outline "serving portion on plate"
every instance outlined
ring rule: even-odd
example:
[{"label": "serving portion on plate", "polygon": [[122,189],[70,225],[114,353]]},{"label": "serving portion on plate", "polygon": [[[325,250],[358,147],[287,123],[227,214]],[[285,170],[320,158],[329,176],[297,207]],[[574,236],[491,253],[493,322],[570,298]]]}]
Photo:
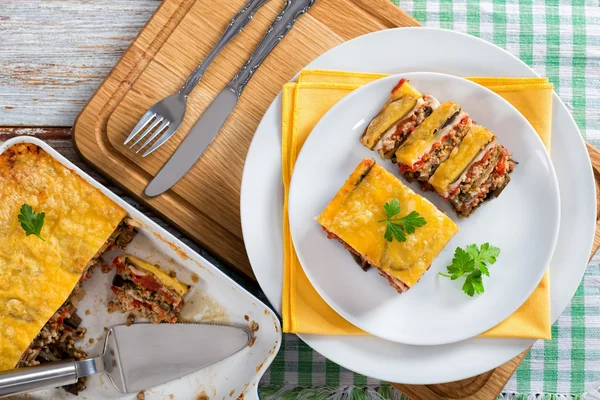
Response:
[{"label": "serving portion on plate", "polygon": [[400,170],[409,182],[418,181],[423,190],[435,190],[444,198],[450,201],[457,214],[461,217],[467,217],[486,201],[498,197],[511,180],[509,176],[516,164],[507,149],[497,143],[495,135],[487,129],[475,123],[461,106],[451,101],[447,101],[442,104],[433,96],[417,92],[405,78],[401,78],[397,85],[392,89],[390,98],[378,114],[370,122],[361,138],[361,143],[380,154],[384,158],[398,164]]},{"label": "serving portion on plate", "polygon": [[[372,159],[364,159],[352,173],[344,185],[321,214],[317,220],[330,239],[338,239],[364,271],[374,266],[398,293],[403,293],[410,289],[430,267],[433,260],[458,230],[456,224],[427,200],[412,191]],[[395,217],[401,212],[405,216],[401,218]]]},{"label": "serving portion on plate", "polygon": [[[518,77],[538,77],[529,67],[503,50],[485,41],[466,35],[445,30],[419,27],[387,30],[366,35],[340,45],[309,64],[306,69],[391,73],[404,73],[412,71],[437,71],[459,76]],[[300,335],[298,335],[315,350],[337,363],[356,372],[383,380],[413,384],[426,384],[453,381],[476,375],[494,368],[516,356],[534,343],[533,339],[489,338],[474,338],[442,346],[416,346],[396,343],[371,336]],[[559,183],[561,218],[559,238],[550,264],[551,318],[555,322],[575,291],[587,264],[595,227],[595,194],[593,176],[585,146],[575,123],[561,100],[554,94],[552,116],[552,160]],[[277,96],[265,115],[256,133],[246,160],[242,185],[241,212],[245,244],[256,275],[265,293],[274,306],[281,307],[283,274],[283,249],[282,232],[283,186],[281,180],[281,96]],[[361,159],[374,155],[361,145],[362,149],[339,175],[338,180],[325,189],[329,192],[308,219],[319,215]],[[437,275],[429,271],[415,288],[400,296],[394,293],[374,271],[368,276],[354,265],[343,273],[362,273],[362,281],[381,282],[381,290],[399,298],[413,295],[428,278]],[[513,179],[501,196],[473,214],[467,221],[477,220],[480,214],[506,200],[505,196],[525,197],[515,192]],[[416,189],[449,215],[453,214],[449,204],[437,196]],[[518,149],[506,142],[493,127],[486,124],[520,163],[516,170],[524,167]],[[389,43],[401,43],[412,57],[399,57],[389,50]],[[390,93],[380,95],[370,112],[372,118],[380,110]],[[473,114],[472,107],[454,96],[439,100],[455,101]],[[340,258],[350,257],[344,247],[328,242],[328,247],[339,248]],[[334,155],[347,141],[336,142],[328,155]],[[467,59],[463,56],[465,48],[481,56]],[[498,264],[507,254],[503,251],[492,272],[504,270]],[[382,165],[397,175],[397,167],[382,161]],[[452,242],[446,249],[449,261],[455,247]],[[318,232],[313,235],[326,241],[316,222]],[[359,138],[369,121],[355,132]],[[452,287],[466,300],[472,300],[460,292],[460,287]],[[414,84],[421,92],[430,93],[427,88]],[[435,260],[443,266],[448,264],[440,261],[441,255]],[[495,274],[489,283],[499,282]],[[475,121],[483,123],[476,115],[471,115]]]},{"label": "serving portion on plate", "polygon": [[[470,338],[492,328],[510,315],[529,297],[540,281],[550,262],[558,234],[560,219],[558,187],[550,159],[538,135],[521,114],[502,98],[481,86],[460,78],[436,73],[408,73],[377,80],[354,91],[328,111],[317,124],[304,144],[295,165],[290,188],[289,207],[290,229],[298,257],[307,276],[317,291],[334,310],[360,329],[388,340],[417,345],[445,344]],[[347,214],[337,220],[335,233],[356,225],[377,237],[376,244],[385,247],[374,263],[384,262],[411,290],[399,297],[394,291],[384,289],[386,281],[370,278],[375,271],[364,272],[352,266],[355,262],[348,252],[328,240],[314,220],[324,209],[361,160],[375,154],[360,142],[360,136],[401,79],[407,79],[412,85],[439,99],[440,106],[418,126],[396,152],[398,164],[402,156],[444,140],[457,124],[469,118],[463,110],[467,110],[474,120],[496,132],[498,141],[513,151],[520,164],[512,175],[512,180],[499,199],[491,202],[468,218],[457,218],[447,202],[435,193],[423,191],[420,185],[413,183],[414,196],[407,198],[390,183],[380,185],[370,180],[362,191],[355,189],[342,205],[352,208],[356,197],[375,199],[364,212],[358,215]],[[474,297],[464,296],[458,280],[452,281],[440,276],[452,262],[454,249],[486,244],[499,248],[502,254],[492,268],[492,277],[483,277],[484,293]],[[413,212],[422,213],[426,224],[413,228],[401,244],[395,236],[391,242],[387,240],[384,204],[397,200],[402,211],[389,220],[394,221]],[[415,263],[403,266],[385,260],[413,256]],[[448,153],[452,151],[475,125],[469,122]],[[382,160],[380,166],[399,177],[400,171],[393,164]],[[436,207],[455,220],[440,225]],[[438,156],[437,167],[446,163]],[[431,273],[422,274],[431,265]],[[435,170],[433,163],[427,170]],[[356,242],[367,243],[364,238]]]},{"label": "serving portion on plate", "polygon": [[[164,323],[178,322],[224,324],[243,328],[254,333],[249,346],[233,356],[187,376],[144,390],[145,399],[164,398],[169,395],[186,398],[207,396],[211,398],[231,395],[258,398],[255,386],[277,352],[281,341],[279,322],[269,309],[211,264],[121,199],[104,188],[41,141],[33,138],[14,138],[0,145],[0,217],[1,221],[0,236],[6,245],[0,249],[0,327],[2,332],[0,344],[0,371],[68,359],[79,359],[100,355],[107,329],[111,326],[141,322]],[[136,394],[125,395],[118,393],[107,378],[96,375],[64,389],[89,399],[135,398]],[[49,399],[66,397],[62,388],[34,392],[26,398]],[[216,379],[225,376],[230,379]]]}]

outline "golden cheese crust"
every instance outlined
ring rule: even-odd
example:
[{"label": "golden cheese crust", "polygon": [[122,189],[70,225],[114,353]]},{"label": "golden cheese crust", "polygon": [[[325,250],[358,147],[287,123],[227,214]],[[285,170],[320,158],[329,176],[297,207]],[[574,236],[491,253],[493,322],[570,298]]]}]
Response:
[{"label": "golden cheese crust", "polygon": [[412,87],[409,82],[403,79],[399,83],[392,91],[388,101],[373,120],[369,124],[361,140],[362,144],[372,149],[380,139],[383,133],[408,114],[415,106],[418,99],[422,97],[422,94]]},{"label": "golden cheese crust", "polygon": [[470,165],[481,150],[489,143],[494,140],[494,134],[487,129],[479,125],[474,125],[465,136],[463,140],[452,152],[450,156],[445,162],[440,165],[428,182],[441,194],[447,192],[448,186],[459,178],[461,174]]},{"label": "golden cheese crust", "polygon": [[387,104],[371,122],[367,128],[365,134],[361,139],[361,143],[369,148],[373,148],[381,138],[382,135],[395,124],[402,120],[415,106],[417,103],[418,97],[404,96],[399,99]]},{"label": "golden cheese crust", "polygon": [[437,131],[450,117],[460,110],[460,106],[452,102],[445,102],[438,107],[434,112],[419,125],[400,148],[395,153],[398,164],[402,164],[411,166],[420,160],[420,159],[431,147]]},{"label": "golden cheese crust", "polygon": [[[45,324],[69,296],[81,277],[85,267],[108,239],[126,214],[124,210],[74,172],[62,165],[35,144],[17,144],[0,154],[0,259],[0,370],[7,370],[15,367],[21,356]],[[45,212],[45,221],[41,234],[45,242],[34,235],[27,236],[17,220],[22,204],[31,205],[36,212]]]},{"label": "golden cheese crust", "polygon": [[143,270],[143,271],[152,275],[156,278],[159,283],[171,289],[183,297],[188,291],[188,287],[175,278],[170,276],[156,266],[149,263],[145,261],[130,255],[123,255],[124,261],[128,262],[137,268]]},{"label": "golden cheese crust", "polygon": [[[459,229],[455,223],[426,199],[416,194],[393,175],[370,159],[365,159],[358,166],[334,198],[318,218],[318,222],[328,231],[350,246],[370,264],[398,279],[410,288],[418,281],[441,251]],[[395,199],[399,201],[401,210],[400,217],[417,210],[427,221],[425,225],[416,229],[414,233],[407,236],[407,242],[386,241],[384,237],[386,226],[385,222],[377,222],[386,219],[384,204]]]}]

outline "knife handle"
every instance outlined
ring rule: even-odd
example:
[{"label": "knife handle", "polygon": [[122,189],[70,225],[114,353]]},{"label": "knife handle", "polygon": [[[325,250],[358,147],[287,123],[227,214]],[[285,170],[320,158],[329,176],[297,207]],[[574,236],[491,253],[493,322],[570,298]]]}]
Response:
[{"label": "knife handle", "polygon": [[205,58],[189,76],[180,90],[179,93],[187,97],[200,80],[209,66],[219,53],[236,35],[240,33],[243,29],[252,19],[255,13],[264,4],[269,0],[248,0],[247,4],[234,16],[226,28],[218,42]]},{"label": "knife handle", "polygon": [[77,361],[72,360],[48,363],[32,367],[20,368],[4,372],[0,372],[0,397],[25,393],[43,389],[57,387],[76,383],[78,378],[99,372],[97,368],[104,369],[98,363],[97,359],[87,359],[89,360]]},{"label": "knife handle", "polygon": [[309,10],[314,4],[316,0],[287,0],[283,9],[274,21],[258,46],[245,64],[228,85],[229,89],[234,91],[239,98],[246,85],[263,61],[291,29],[298,18]]}]

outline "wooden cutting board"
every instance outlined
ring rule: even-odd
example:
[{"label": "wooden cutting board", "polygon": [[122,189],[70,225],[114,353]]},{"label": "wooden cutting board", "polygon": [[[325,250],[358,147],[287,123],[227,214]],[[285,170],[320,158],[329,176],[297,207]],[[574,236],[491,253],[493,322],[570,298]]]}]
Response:
[{"label": "wooden cutting board", "polygon": [[[252,271],[244,248],[239,215],[240,188],[243,165],[251,139],[264,113],[283,85],[308,63],[329,49],[357,36],[381,29],[419,25],[416,21],[386,0],[318,0],[307,16],[300,19],[292,30],[258,70],[246,89],[235,110],[214,141],[194,167],[170,192],[156,198],[144,197],[143,191],[149,181],[172,154],[192,125],[250,55],[283,5],[284,0],[272,0],[258,12],[253,21],[218,57],[189,98],[186,118],[177,134],[151,157],[141,158],[121,144],[144,112],[157,101],[178,90],[188,75],[210,50],[233,15],[246,0],[165,0],[82,111],[75,123],[73,134],[75,147],[84,160],[177,227],[222,261],[252,277]],[[463,381],[440,385],[393,385],[414,399],[492,399],[500,392],[526,353],[525,352],[506,364],[480,376]],[[593,148],[595,165],[600,165],[600,154]],[[600,243],[597,233],[595,247]]]},{"label": "wooden cutting board", "polygon": [[318,0],[308,15],[303,16],[257,71],[230,117],[216,138],[190,172],[169,192],[156,198],[144,197],[143,191],[150,179],[170,157],[199,116],[245,62],[283,6],[285,0],[271,0],[259,10],[254,19],[220,54],[188,99],[186,117],[177,134],[150,157],[142,158],[122,144],[143,113],[157,101],[177,91],[189,74],[211,49],[234,14],[242,7],[246,0],[165,0],[79,115],[75,123],[73,135],[75,146],[85,160],[180,229],[221,260],[250,276],[252,272],[243,244],[239,207],[242,170],[251,139],[264,113],[283,85],[312,60],[326,51],[349,39],[372,31],[401,26],[414,26],[418,23],[386,0]]}]

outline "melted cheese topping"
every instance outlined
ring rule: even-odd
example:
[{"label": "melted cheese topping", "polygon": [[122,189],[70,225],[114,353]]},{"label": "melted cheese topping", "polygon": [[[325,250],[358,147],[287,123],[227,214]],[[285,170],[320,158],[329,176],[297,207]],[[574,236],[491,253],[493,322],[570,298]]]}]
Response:
[{"label": "melted cheese topping", "polygon": [[[435,258],[458,231],[457,225],[449,218],[426,199],[418,195],[404,185],[393,175],[370,159],[366,159],[360,164],[334,198],[318,218],[320,224],[354,249],[371,264],[400,280],[410,287],[416,283],[429,267]],[[398,217],[402,217],[413,211],[419,212],[427,221],[425,225],[416,229],[414,233],[407,236],[407,242],[385,241],[384,234],[387,226],[385,222],[377,222],[386,218],[384,204],[395,199],[399,201],[401,211]],[[361,181],[359,178],[369,171]]]},{"label": "melted cheese topping", "polygon": [[125,260],[136,267],[136,268],[141,270],[154,276],[162,285],[172,289],[177,292],[180,296],[184,296],[188,292],[188,287],[176,279],[168,275],[157,267],[145,261],[139,259],[130,255],[125,255]]},{"label": "melted cheese topping", "polygon": [[[14,368],[21,356],[44,325],[68,297],[81,277],[85,267],[108,239],[126,214],[124,210],[72,171],[62,165],[38,147],[31,144],[17,144],[0,154],[0,254],[0,371]],[[17,220],[22,204],[30,204],[36,212],[45,212],[45,221],[41,233],[44,241],[33,235],[27,236]]]},{"label": "melted cheese topping", "polygon": [[440,165],[428,182],[438,191],[442,193],[446,192],[450,184],[456,181],[470,164],[474,161],[476,157],[487,144],[494,139],[494,134],[482,126],[474,125],[465,136],[462,142],[454,149],[447,160]]},{"label": "melted cheese topping", "polygon": [[416,98],[422,97],[422,94],[410,85],[407,80],[399,87],[395,87],[391,94],[390,102],[403,96],[407,95]]},{"label": "melted cheese topping", "polygon": [[394,124],[382,135],[380,139],[372,149],[380,153],[380,155],[384,156],[382,150],[385,142],[390,142],[390,146],[392,144],[390,138],[396,133],[397,127],[401,122],[406,120],[410,118],[420,109],[424,106],[425,102],[422,97],[416,100],[415,106],[398,122]]},{"label": "melted cheese topping", "polygon": [[361,142],[366,146],[370,148],[374,147],[384,133],[397,122],[403,119],[410,111],[414,109],[419,99],[411,96],[403,96],[403,97],[387,104],[371,122],[367,128],[365,135],[361,138]]},{"label": "melted cheese topping", "polygon": [[439,128],[455,113],[460,110],[460,106],[452,102],[446,102],[442,104],[416,128],[406,141],[396,152],[396,158],[398,163],[410,166],[414,165],[431,147],[431,140],[434,136]]}]

